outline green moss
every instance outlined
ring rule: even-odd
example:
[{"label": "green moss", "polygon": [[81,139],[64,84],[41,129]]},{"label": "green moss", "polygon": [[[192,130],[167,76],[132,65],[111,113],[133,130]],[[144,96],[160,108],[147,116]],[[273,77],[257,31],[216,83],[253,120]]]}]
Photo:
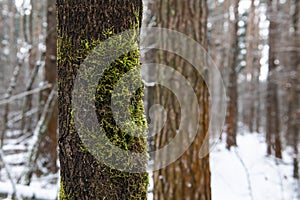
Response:
[{"label": "green moss", "polygon": [[[122,128],[118,127],[114,119],[111,107],[111,100],[114,89],[122,77],[128,72],[135,69],[131,80],[134,82],[140,82],[140,66],[139,43],[138,31],[129,38],[125,39],[121,35],[113,36],[117,38],[104,44],[100,41],[109,38],[116,33],[113,27],[102,31],[100,39],[86,38],[85,31],[81,31],[79,39],[74,40],[65,35],[59,34],[58,41],[58,65],[63,64],[63,67],[67,67],[66,72],[71,73],[76,72],[79,68],[84,67],[84,74],[81,74],[81,80],[97,90],[93,93],[83,90],[79,91],[95,104],[99,124],[104,130],[109,142],[104,144],[103,141],[99,141],[99,133],[95,130],[89,130],[89,127],[79,126],[75,127],[74,118],[76,114],[83,115],[88,119],[88,113],[80,113],[76,112],[76,108],[69,109],[69,134],[79,133],[89,136],[89,143],[93,145],[93,149],[89,148],[82,143],[78,143],[78,149],[81,154],[85,154],[88,150],[92,155],[103,157],[103,155],[113,158],[117,158],[115,162],[126,163],[129,167],[130,161],[125,158],[120,158],[112,152],[113,146],[117,146],[126,152],[144,153],[145,157],[139,162],[143,163],[140,167],[146,168],[146,164],[148,160],[147,154],[146,135],[146,123],[142,99],[143,93],[143,87],[141,87],[132,94],[128,94],[127,84],[121,90],[120,97],[130,100],[130,105],[125,109],[129,116],[127,125]],[[93,188],[93,190],[102,192],[113,191],[118,191],[115,187],[119,187],[119,191],[127,190],[126,199],[145,199],[147,194],[148,180],[148,173],[130,173],[118,170],[99,162],[99,169],[109,180],[104,189],[102,185],[97,188]],[[73,198],[77,194],[67,195],[62,180],[60,191],[60,199],[68,199]],[[107,55],[117,55],[130,47],[131,51],[124,53],[112,63],[108,63]],[[135,29],[140,26],[139,12],[135,12],[136,17],[135,22],[131,23],[131,27]],[[123,199],[117,194],[108,194],[110,199]],[[58,83],[64,83],[67,77],[59,76]],[[89,57],[88,62],[84,62],[85,58],[93,53],[94,57]],[[125,113],[116,112],[115,116],[123,116]],[[117,105],[122,106],[123,102],[120,100]],[[99,70],[95,74],[95,68],[102,68]],[[93,82],[96,76],[98,82]],[[112,49],[110,53],[107,49]]]},{"label": "green moss", "polygon": [[60,183],[59,198],[61,200],[69,200],[70,199],[70,195],[67,195],[65,192],[63,181],[61,179]]},{"label": "green moss", "polygon": [[[58,51],[60,56],[58,57],[59,62],[63,62],[63,58],[76,63],[84,57],[82,56],[92,53],[94,56],[89,57],[89,61],[80,65],[80,67],[84,67],[85,69],[80,78],[92,87],[96,88],[96,93],[90,92],[83,89],[79,91],[85,96],[88,96],[91,102],[95,102],[96,110],[100,126],[102,127],[111,143],[112,144],[93,144],[95,152],[90,152],[94,155],[104,154],[101,157],[108,155],[113,156],[113,152],[109,152],[111,148],[110,145],[114,145],[128,152],[147,153],[145,133],[147,126],[144,114],[144,109],[142,100],[144,87],[139,88],[134,94],[129,94],[126,83],[119,83],[121,77],[125,75],[128,71],[135,70],[130,80],[139,84],[141,80],[140,73],[140,58],[137,38],[137,34],[133,34],[131,37],[124,40],[121,35],[116,36],[116,39],[108,41],[109,43],[102,43],[98,40],[93,41],[83,40],[80,42],[81,50],[75,50],[72,46],[70,39],[64,37],[64,39],[60,38],[59,41],[61,47]],[[111,108],[111,99],[113,91],[117,84],[122,86],[121,93],[117,94],[120,98],[120,102],[113,102],[118,106],[122,107],[124,103],[122,100],[126,99],[130,99],[130,104],[125,112],[129,115],[125,124],[122,128],[118,127],[115,121]],[[109,53],[118,55],[118,54],[128,48],[129,45],[134,50],[127,52],[119,57],[112,63],[107,63],[104,52],[108,49],[113,49],[114,52]],[[80,133],[89,136],[92,140],[97,141],[98,133],[89,131],[89,127],[81,127]],[[69,109],[70,117],[70,134],[75,133],[74,112],[76,108]],[[99,70],[95,70],[96,67],[103,67],[102,75],[98,83],[92,81],[100,77]],[[112,33],[114,29],[110,29],[104,32],[105,37],[109,37]],[[83,144],[79,144],[79,148],[82,152],[92,149],[86,148]],[[122,116],[125,114],[117,112],[113,114],[118,117]],[[68,52],[67,57],[61,50]],[[98,151],[98,149],[104,149],[107,151]],[[129,162],[125,160],[121,162]],[[144,161],[146,164],[146,157]],[[98,71],[98,73],[93,72]]]}]

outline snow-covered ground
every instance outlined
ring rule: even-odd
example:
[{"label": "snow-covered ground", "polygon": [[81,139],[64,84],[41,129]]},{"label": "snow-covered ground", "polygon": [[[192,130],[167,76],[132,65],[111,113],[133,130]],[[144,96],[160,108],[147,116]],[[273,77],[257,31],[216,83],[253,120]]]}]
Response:
[{"label": "snow-covered ground", "polygon": [[16,180],[24,178],[25,173],[27,172],[25,166],[29,158],[29,150],[31,146],[30,144],[32,141],[30,135],[26,134],[21,135],[19,131],[11,131],[7,132],[3,148],[0,152],[0,199],[11,200],[11,195],[16,190],[18,199],[30,198],[34,197],[40,200],[52,200],[56,199],[58,192],[58,185],[59,181],[58,178],[59,174],[44,174],[40,177],[33,176],[29,185],[18,184]]},{"label": "snow-covered ground", "polygon": [[300,183],[291,177],[293,171],[291,155],[289,155],[288,150],[284,151],[282,160],[277,160],[273,157],[266,157],[266,146],[264,140],[264,136],[260,134],[248,134],[238,136],[237,140],[238,144],[238,148],[233,148],[229,152],[225,147],[225,143],[219,143],[211,154],[212,196],[213,200],[285,200],[300,200]]},{"label": "snow-covered ground", "polygon": [[[225,147],[225,143],[221,142],[217,144],[214,150],[210,155],[211,159],[212,191],[212,200],[295,200],[300,200],[300,182],[295,181],[292,177],[292,157],[288,150],[284,151],[282,160],[277,160],[273,157],[266,156],[266,147],[263,134],[252,134],[248,133],[243,135],[238,135],[237,141],[239,146],[228,151]],[[30,197],[34,196],[38,199],[46,199],[51,200],[57,198],[57,184],[49,184],[49,180],[33,178],[31,186],[16,185],[17,192],[24,197]],[[2,170],[2,177],[0,183],[0,193],[11,193],[13,189],[9,179],[3,180],[6,171]],[[13,176],[21,172],[15,165],[11,171]],[[13,161],[20,160],[10,156],[6,156],[8,163],[13,163]],[[149,194],[150,200],[153,195]],[[49,178],[53,180],[53,176]],[[7,200],[11,199],[8,196]]]}]

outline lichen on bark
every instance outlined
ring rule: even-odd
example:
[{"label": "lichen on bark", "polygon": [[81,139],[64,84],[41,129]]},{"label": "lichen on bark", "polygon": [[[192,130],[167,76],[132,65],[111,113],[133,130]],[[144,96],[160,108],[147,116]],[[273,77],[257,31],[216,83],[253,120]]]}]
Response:
[{"label": "lichen on bark", "polygon": [[[110,37],[120,33],[129,29],[140,27],[142,12],[142,0],[124,0],[120,1],[94,0],[87,1],[75,0],[57,0],[57,6],[58,60],[57,64],[58,68],[58,95],[59,117],[59,148],[61,168],[61,194],[60,199],[147,199],[148,174],[146,172],[140,173],[131,173],[115,169],[100,162],[95,157],[95,152],[90,152],[82,142],[73,118],[76,116],[76,108],[72,108],[72,92],[77,75],[80,67],[90,67],[82,64],[89,54],[94,50],[101,55],[101,48],[100,43]],[[95,100],[96,111],[99,125],[103,127],[111,143],[129,152],[146,152],[145,130],[146,126],[142,102],[141,100],[142,96],[143,88],[139,88],[130,98],[130,106],[128,109],[132,120],[141,127],[139,134],[134,137],[116,126],[110,108],[110,101],[112,92],[119,79],[127,72],[135,68],[138,73],[140,62],[138,44],[136,48],[120,56],[103,71],[104,75],[94,84],[97,88],[95,95],[90,98]],[[104,62],[105,60],[95,60],[94,65]],[[117,46],[126,45],[126,41],[119,43]],[[146,159],[140,161],[145,163],[146,167]],[[85,78],[89,81],[89,75]],[[103,144],[95,144],[100,146]]]}]

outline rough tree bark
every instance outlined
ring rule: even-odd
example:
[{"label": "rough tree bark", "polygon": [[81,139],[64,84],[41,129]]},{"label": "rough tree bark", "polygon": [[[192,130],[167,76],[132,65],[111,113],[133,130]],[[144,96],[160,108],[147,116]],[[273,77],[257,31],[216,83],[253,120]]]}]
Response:
[{"label": "rough tree bark", "polygon": [[[89,52],[101,42],[110,36],[137,27],[141,25],[142,9],[142,0],[91,0],[87,1],[75,0],[57,0],[58,44],[58,98],[59,120],[59,157],[61,165],[61,184],[60,199],[146,199],[147,194],[148,178],[147,173],[131,173],[117,170],[98,161],[84,146],[75,127],[72,104],[72,91],[77,72]],[[121,148],[128,147],[128,151],[143,153],[147,151],[145,138],[130,137],[117,127],[112,116],[111,106],[111,102],[112,89],[122,75],[132,68],[136,68],[139,64],[139,57],[138,48],[134,52],[130,52],[122,56],[107,69],[105,76],[100,78],[97,88],[95,103],[99,126],[105,124],[105,129],[107,137],[117,146]],[[132,100],[133,112],[145,124],[144,114],[141,108],[141,102],[142,90],[138,90]],[[141,160],[142,165],[146,160]]]},{"label": "rough tree bark", "polygon": [[[171,91],[163,87],[158,87],[154,96],[154,102],[163,106],[166,112],[166,121],[161,131],[155,134],[155,150],[159,149],[168,144],[177,133],[178,128],[181,122],[189,119],[183,119],[180,110],[182,106],[189,106],[191,113],[195,110],[198,103],[201,115],[198,122],[199,128],[198,133],[194,141],[187,151],[175,162],[164,168],[154,171],[153,177],[154,181],[154,189],[153,191],[154,199],[164,200],[179,199],[184,199],[189,200],[193,199],[202,200],[211,200],[210,176],[209,155],[201,159],[198,157],[208,126],[208,91],[204,81],[199,73],[194,70],[191,65],[178,56],[165,52],[157,51],[155,55],[155,63],[164,64],[171,67],[182,74],[192,85],[199,102],[188,102],[184,105],[179,105],[177,98]],[[150,5],[158,27],[169,28],[186,34],[198,42],[204,47],[207,47],[206,35],[207,29],[207,2],[203,0],[192,0],[188,1],[176,0],[156,0]],[[170,76],[172,84],[180,89],[180,84],[176,78]],[[155,119],[155,127],[159,127],[162,121],[159,117]],[[154,158],[154,166],[157,160],[168,159],[168,155],[164,155],[165,157]],[[183,133],[188,137],[189,133]],[[183,138],[182,144],[185,142]],[[191,51],[191,54],[196,53]],[[195,55],[196,57],[202,55]]]}]

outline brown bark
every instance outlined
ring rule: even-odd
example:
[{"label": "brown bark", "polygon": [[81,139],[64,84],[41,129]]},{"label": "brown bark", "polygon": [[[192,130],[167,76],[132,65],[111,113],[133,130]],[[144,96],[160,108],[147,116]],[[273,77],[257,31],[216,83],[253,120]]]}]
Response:
[{"label": "brown bark", "polygon": [[293,23],[292,25],[294,29],[294,33],[292,35],[293,40],[293,44],[296,48],[290,53],[290,59],[291,65],[290,69],[293,74],[288,81],[290,86],[287,91],[288,91],[288,119],[287,130],[288,142],[292,147],[294,152],[293,159],[293,177],[299,180],[299,149],[298,149],[300,129],[299,121],[300,117],[299,94],[300,94],[299,87],[300,83],[298,74],[300,74],[300,66],[299,61],[300,63],[299,55],[300,57],[300,51],[296,49],[300,47],[299,30],[300,26],[299,21],[300,14],[299,13],[300,5],[300,1],[295,1],[295,11],[293,15]]},{"label": "brown bark", "polygon": [[[141,25],[142,7],[142,0],[113,0],[109,1],[105,0],[92,0],[88,1],[74,0],[58,0],[56,6],[57,6],[58,38],[58,99],[59,121],[59,157],[61,165],[61,184],[60,199],[146,199],[148,178],[147,173],[131,173],[117,170],[98,161],[85,147],[81,140],[74,124],[74,117],[72,111],[72,91],[74,82],[78,69],[95,43],[105,40],[109,31],[116,34]],[[96,95],[100,97],[95,100],[97,117],[99,125],[107,122],[110,129],[105,129],[107,136],[112,140],[120,137],[124,135],[123,131],[119,129],[114,123],[112,117],[110,100],[112,91],[108,90],[108,94],[97,91]],[[98,85],[100,89],[104,87],[109,88],[113,87],[115,83],[115,78],[119,78],[130,69],[128,65],[116,62],[111,65],[106,74],[109,79],[101,78]],[[133,149],[140,148],[143,153],[147,147],[143,139],[135,138],[130,141],[120,141],[122,145],[129,145]],[[137,55],[129,52],[127,56],[127,61],[139,59]],[[141,100],[141,94],[137,92],[137,98],[132,100],[133,104]],[[114,70],[120,70],[120,74],[113,74]],[[142,166],[145,160],[141,160]],[[79,116],[83,113],[77,113]]]},{"label": "brown bark", "polygon": [[238,12],[239,0],[235,0],[234,3],[234,16],[235,18],[233,23],[232,24],[232,33],[230,47],[231,52],[229,54],[228,64],[229,72],[229,78],[227,90],[229,101],[227,106],[228,106],[227,114],[226,119],[226,124],[227,128],[226,131],[227,135],[226,140],[228,150],[229,149],[233,146],[237,146],[236,138],[237,134],[238,109],[237,98],[238,98],[237,89],[237,74],[236,70],[237,66],[238,48],[238,21],[239,17],[238,16]]},{"label": "brown bark", "polygon": [[255,110],[255,130],[258,134],[260,132],[261,120],[261,94],[260,89],[261,85],[260,82],[261,66],[260,62],[261,58],[260,49],[259,51],[260,37],[260,32],[259,23],[260,21],[257,17],[256,25],[254,31],[254,38],[256,38],[255,46],[254,51],[255,49],[255,54],[254,63],[256,71],[254,73],[254,78],[255,98],[255,104],[254,102]]},{"label": "brown bark", "polygon": [[248,18],[247,35],[246,40],[247,44],[246,63],[245,71],[246,81],[246,92],[244,102],[245,100],[245,108],[243,113],[245,121],[248,126],[250,132],[254,131],[259,132],[260,120],[260,96],[259,85],[260,67],[259,45],[260,36],[259,33],[259,18],[256,14],[256,8],[253,0],[251,2],[251,6]]},{"label": "brown bark", "polygon": [[[255,88],[254,83],[255,80],[254,75],[255,71],[254,66],[254,54],[255,50],[254,48],[255,40],[254,33],[255,23],[254,25],[255,15],[255,9],[254,0],[251,1],[251,6],[249,16],[249,20],[247,30],[247,44],[246,65],[246,82],[247,86],[246,87],[247,95],[246,99],[248,106],[249,104],[249,109],[245,109],[249,112],[247,118],[249,130],[252,133],[254,129],[254,118],[255,110],[254,103],[255,101],[254,96],[255,98],[254,92]],[[250,77],[249,79],[247,78]]]},{"label": "brown bark", "polygon": [[[47,29],[46,46],[45,69],[44,73],[45,81],[52,84],[52,88],[56,85],[57,72],[56,67],[57,42],[56,25],[56,15],[55,0],[48,0],[47,5]],[[47,124],[47,129],[41,142],[39,150],[39,156],[43,161],[43,167],[45,167],[50,171],[48,172],[56,173],[58,169],[57,166],[57,123],[57,105],[55,102],[55,106],[49,110],[49,117],[48,115],[49,120]],[[49,95],[52,89],[51,87],[43,93],[44,97],[44,101],[46,102]]]},{"label": "brown bark", "polygon": [[269,30],[269,62],[268,60],[269,69],[267,81],[267,90],[266,109],[267,115],[266,120],[266,132],[267,152],[268,156],[272,154],[272,150],[274,149],[274,153],[277,158],[282,158],[281,149],[280,129],[279,124],[279,116],[278,93],[278,87],[276,81],[275,83],[276,77],[275,77],[276,73],[275,71],[277,66],[275,62],[276,62],[276,55],[275,50],[276,46],[275,46],[277,34],[276,35],[277,26],[277,22],[275,22],[274,18],[276,14],[272,7],[273,1],[269,0],[268,3],[268,13],[270,21]]},{"label": "brown bark", "polygon": [[[163,87],[157,87],[154,96],[154,102],[163,106],[166,112],[166,121],[162,129],[155,136],[155,148],[156,150],[168,144],[176,134],[183,134],[188,138],[190,133],[177,133],[181,121],[184,125],[187,119],[182,119],[181,110],[181,106],[188,106],[193,113],[198,103],[201,115],[198,122],[199,128],[197,136],[192,144],[179,159],[166,167],[153,172],[154,186],[153,194],[155,199],[163,200],[180,199],[184,199],[189,200],[193,199],[202,200],[211,200],[210,175],[209,156],[199,159],[199,152],[203,143],[208,127],[208,91],[205,83],[198,72],[193,69],[191,65],[178,56],[165,52],[158,51],[155,55],[155,63],[164,64],[171,67],[182,74],[192,85],[198,100],[197,102],[188,102],[184,105],[180,105],[176,97],[172,92]],[[206,1],[200,0],[183,1],[179,0],[157,0],[150,5],[156,19],[156,23],[158,27],[169,28],[186,34],[200,43],[203,47],[207,47],[206,37],[207,11]],[[158,155],[154,159],[154,166],[159,159],[168,160],[168,155]],[[162,119],[158,115],[155,119],[155,127],[161,127]],[[180,84],[175,78],[170,80],[180,92]],[[184,144],[186,139],[183,138],[181,142]],[[192,55],[194,52],[187,48]],[[182,96],[185,92],[181,90]],[[196,57],[202,55],[194,55]]]}]

